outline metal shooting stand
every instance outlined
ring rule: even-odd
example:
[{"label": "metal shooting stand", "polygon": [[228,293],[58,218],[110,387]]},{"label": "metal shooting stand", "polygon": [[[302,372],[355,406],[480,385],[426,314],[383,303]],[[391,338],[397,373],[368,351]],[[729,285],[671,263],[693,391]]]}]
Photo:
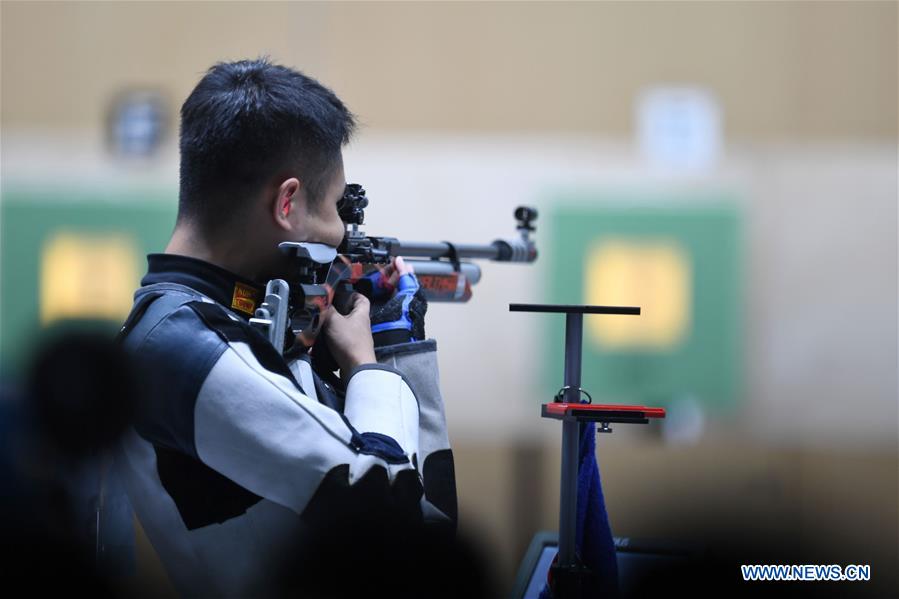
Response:
[{"label": "metal shooting stand", "polygon": [[[509,304],[510,312],[565,313],[566,317],[564,384],[552,403],[542,404],[541,417],[562,420],[562,440],[558,561],[551,567],[553,595],[555,599],[579,599],[584,596],[584,580],[594,574],[578,562],[575,550],[579,443],[581,422],[599,422],[598,432],[611,433],[610,423],[632,423],[647,424],[650,418],[665,418],[665,409],[641,406],[593,404],[590,395],[581,386],[583,314],[628,315],[640,315],[640,307],[569,305]],[[581,403],[581,393],[587,396],[589,403]]]}]

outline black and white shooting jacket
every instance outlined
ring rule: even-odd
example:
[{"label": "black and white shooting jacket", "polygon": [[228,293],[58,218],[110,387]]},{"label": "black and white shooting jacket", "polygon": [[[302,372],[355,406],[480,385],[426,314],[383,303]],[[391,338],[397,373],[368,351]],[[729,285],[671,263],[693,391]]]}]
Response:
[{"label": "black and white shooting jacket", "polygon": [[427,522],[456,523],[456,496],[453,463],[439,386],[435,340],[412,342],[377,349],[378,364],[360,366],[345,380],[345,390],[334,389],[315,372],[308,354],[286,360],[248,321],[263,293],[258,286],[210,263],[182,256],[150,254],[149,268],[121,334],[123,343],[142,373],[143,391],[137,422],[121,443],[116,465],[140,522],[179,593],[186,595],[244,596],[265,593],[282,550],[295,540],[299,530],[349,501],[363,505],[388,500]]}]

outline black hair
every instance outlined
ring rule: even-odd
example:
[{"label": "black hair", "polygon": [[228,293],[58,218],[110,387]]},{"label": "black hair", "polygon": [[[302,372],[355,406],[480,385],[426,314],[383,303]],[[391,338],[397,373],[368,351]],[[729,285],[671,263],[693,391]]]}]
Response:
[{"label": "black hair", "polygon": [[188,97],[181,108],[179,221],[189,220],[210,231],[217,230],[241,213],[248,197],[277,174],[284,171],[295,173],[303,184],[312,204],[320,201],[326,186],[340,162],[342,146],[348,142],[355,127],[355,118],[335,94],[315,80],[295,70],[271,63],[266,56],[258,59],[216,64],[209,69]]}]

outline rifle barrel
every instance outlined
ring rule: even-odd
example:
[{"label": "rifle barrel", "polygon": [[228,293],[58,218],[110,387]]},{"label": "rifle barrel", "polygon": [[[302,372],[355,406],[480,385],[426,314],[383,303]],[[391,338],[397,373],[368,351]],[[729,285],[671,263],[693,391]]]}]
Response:
[{"label": "rifle barrel", "polygon": [[[536,249],[532,243],[526,243],[521,240],[497,240],[489,244],[453,244],[458,259],[485,259],[497,261],[526,262],[533,262],[536,258]],[[444,242],[413,242],[399,241],[393,253],[400,256],[409,257],[434,258],[449,258],[451,254],[451,244]]]}]

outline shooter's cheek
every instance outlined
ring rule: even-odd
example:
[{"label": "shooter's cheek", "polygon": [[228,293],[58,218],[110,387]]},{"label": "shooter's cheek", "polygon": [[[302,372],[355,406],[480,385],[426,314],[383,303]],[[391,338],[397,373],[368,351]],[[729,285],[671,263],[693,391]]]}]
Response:
[{"label": "shooter's cheek", "polygon": [[329,239],[328,244],[334,247],[338,247],[343,242],[345,231],[342,221],[334,230]]}]

